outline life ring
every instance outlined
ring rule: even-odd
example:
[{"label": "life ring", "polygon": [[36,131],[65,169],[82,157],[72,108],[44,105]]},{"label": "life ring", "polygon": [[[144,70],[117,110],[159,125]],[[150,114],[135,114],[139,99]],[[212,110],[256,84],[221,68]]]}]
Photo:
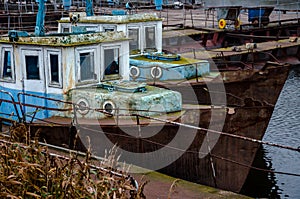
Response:
[{"label": "life ring", "polygon": [[224,19],[220,19],[218,23],[220,29],[224,29],[226,25],[226,21]]},{"label": "life ring", "polygon": [[110,100],[108,100],[104,102],[102,106],[103,110],[109,114],[106,115],[110,116],[114,115],[116,110],[116,106],[114,102]]},{"label": "life ring", "polygon": [[161,67],[157,66],[153,67],[151,69],[151,75],[153,79],[160,79],[162,76],[162,71]]},{"label": "life ring", "polygon": [[138,78],[140,75],[140,69],[139,68],[135,66],[131,66],[130,68],[129,75],[134,79]]},{"label": "life ring", "polygon": [[79,114],[84,115],[88,114],[90,107],[89,109],[89,104],[88,100],[87,100],[84,98],[79,98],[81,99],[77,100],[76,105],[76,110]]}]

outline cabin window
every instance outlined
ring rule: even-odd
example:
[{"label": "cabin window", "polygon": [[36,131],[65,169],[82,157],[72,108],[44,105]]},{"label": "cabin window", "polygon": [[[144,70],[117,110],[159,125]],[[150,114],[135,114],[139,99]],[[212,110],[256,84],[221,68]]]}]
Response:
[{"label": "cabin window", "polygon": [[105,78],[118,78],[119,76],[119,48],[111,48],[109,49],[104,49],[104,59],[105,73],[104,71]]},{"label": "cabin window", "polygon": [[5,49],[2,51],[2,55],[1,74],[1,78],[2,80],[11,81],[14,79],[13,69],[12,60],[12,56],[11,50],[3,48]]},{"label": "cabin window", "polygon": [[98,30],[98,26],[84,26],[86,29],[86,31],[96,32],[100,32]]},{"label": "cabin window", "polygon": [[50,54],[50,69],[51,69],[50,73],[51,83],[59,83],[59,70],[58,55]]},{"label": "cabin window", "polygon": [[68,27],[63,27],[62,29],[62,33],[69,33],[70,32],[70,28]]},{"label": "cabin window", "polygon": [[37,56],[31,55],[27,55],[25,58],[26,69],[27,73],[26,75],[26,79],[29,79],[40,80],[39,67],[39,57]]},{"label": "cabin window", "polygon": [[139,50],[139,29],[137,28],[130,28],[132,29],[128,29],[128,37],[131,39],[129,43],[129,47],[130,53],[134,54],[134,51]]},{"label": "cabin window", "polygon": [[47,50],[48,56],[47,55],[48,61],[48,79],[49,77],[48,83],[49,81],[48,85],[51,87],[60,87],[62,86],[61,69],[61,61],[60,51],[49,50],[48,52]]},{"label": "cabin window", "polygon": [[94,57],[94,52],[83,52],[85,53],[80,53],[80,76],[79,81],[94,80],[95,78],[95,74]]},{"label": "cabin window", "polygon": [[106,32],[112,31],[116,31],[116,26],[103,26],[103,31]]},{"label": "cabin window", "polygon": [[156,39],[155,31],[155,27],[145,27],[145,48],[148,49],[156,49],[156,42],[155,37]]}]

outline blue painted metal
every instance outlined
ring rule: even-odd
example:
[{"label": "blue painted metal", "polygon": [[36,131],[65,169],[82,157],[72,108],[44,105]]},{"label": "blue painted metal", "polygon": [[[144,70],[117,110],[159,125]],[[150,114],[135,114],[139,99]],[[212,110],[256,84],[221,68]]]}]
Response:
[{"label": "blue painted metal", "polygon": [[269,21],[269,17],[272,12],[274,8],[275,7],[255,7],[251,8],[248,8],[248,20],[249,22],[253,22],[254,20],[263,21]]},{"label": "blue painted metal", "polygon": [[87,31],[85,26],[72,26],[71,29],[72,33],[86,33]]},{"label": "blue painted metal", "polygon": [[[0,88],[0,97],[1,95],[0,102],[0,116],[3,117],[3,114],[5,118],[9,118],[13,120],[17,120],[22,123],[20,111],[20,105],[19,107],[15,99],[11,93],[5,90],[1,90]],[[8,107],[10,107],[11,111],[9,112],[1,110],[1,107],[3,107],[8,110]],[[6,104],[2,106],[3,103],[9,103],[7,104]],[[11,114],[6,114],[9,113]]]},{"label": "blue painted metal", "polygon": [[94,15],[93,8],[93,4],[92,0],[86,0],[86,15],[89,16],[93,16]]},{"label": "blue painted metal", "polygon": [[45,35],[44,21],[45,17],[45,2],[48,0],[37,0],[35,1],[39,3],[38,11],[37,15],[36,20],[35,35],[37,36],[41,36]]},{"label": "blue painted metal", "polygon": [[[3,102],[3,103],[0,107],[0,117],[9,118],[15,120],[17,120],[17,116],[23,112],[25,113],[26,117],[22,119],[26,121],[31,121],[33,114],[35,114],[35,117],[41,119],[47,118],[52,116],[57,115],[57,112],[52,110],[38,109],[38,110],[34,107],[33,106],[37,105],[42,106],[46,106],[49,108],[62,108],[64,104],[60,104],[60,105],[56,102],[50,100],[45,103],[45,101],[44,97],[48,98],[52,98],[60,100],[63,100],[63,95],[59,94],[53,94],[38,92],[32,92],[26,91],[26,94],[32,95],[36,95],[44,98],[38,98],[30,96],[20,95],[18,96],[19,93],[23,93],[23,90],[13,89],[8,88],[4,86],[0,86],[0,90],[4,90],[12,95],[13,99],[17,102],[19,102],[22,104],[26,104],[30,106],[24,106],[22,111],[20,106],[17,106],[17,112],[13,103],[7,103]],[[11,100],[10,96],[2,93],[0,93],[0,94],[1,99],[8,100],[12,101]]]},{"label": "blue painted metal", "polygon": [[120,83],[118,82],[104,82],[98,85],[98,87],[105,89],[106,89],[109,91],[119,91],[132,93],[141,92],[147,92],[146,83],[133,82],[125,81],[124,81]]},{"label": "blue painted metal", "polygon": [[156,11],[157,10],[162,10],[163,0],[155,0]]},{"label": "blue painted metal", "polygon": [[108,5],[110,6],[114,6],[115,4],[114,0],[107,0]]},{"label": "blue painted metal", "polygon": [[172,61],[176,61],[180,60],[180,55],[176,54],[172,54],[156,53],[148,53],[144,55],[146,58],[154,60]]},{"label": "blue painted metal", "polygon": [[265,11],[265,9],[258,9],[260,8],[256,9],[252,8],[253,9],[248,9],[248,21],[251,21],[256,18],[259,18],[264,15]]},{"label": "blue painted metal", "polygon": [[63,4],[64,10],[69,10],[71,6],[71,0],[63,0]]},{"label": "blue painted metal", "polygon": [[125,8],[128,10],[132,10],[133,8],[133,4],[129,1],[125,4]]},{"label": "blue painted metal", "polygon": [[203,76],[210,73],[210,65],[208,61],[199,61],[195,63],[189,63],[183,64],[181,63],[177,64],[174,62],[163,62],[156,61],[154,62],[150,60],[149,61],[145,60],[140,60],[136,59],[132,58],[130,58],[130,65],[132,66],[136,66],[139,68],[140,72],[139,76],[134,79],[138,81],[143,81],[148,80],[152,81],[154,78],[151,74],[151,70],[156,67],[160,68],[159,71],[160,69],[162,73],[161,75],[158,79],[161,81],[176,80],[185,80],[197,77]]},{"label": "blue painted metal", "polygon": [[19,36],[20,37],[24,37],[29,36],[28,32],[25,31],[11,30],[8,32],[8,35],[10,39],[10,41],[18,41]]},{"label": "blue painted metal", "polygon": [[126,11],[124,10],[112,10],[112,15],[117,16],[119,16],[126,15]]}]

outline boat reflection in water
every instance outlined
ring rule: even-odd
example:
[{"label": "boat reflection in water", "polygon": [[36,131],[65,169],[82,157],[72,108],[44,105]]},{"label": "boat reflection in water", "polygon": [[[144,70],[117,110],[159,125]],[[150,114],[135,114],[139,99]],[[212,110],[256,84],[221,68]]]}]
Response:
[{"label": "boat reflection in water", "polygon": [[[272,172],[259,171],[255,169],[251,169],[246,182],[242,190],[242,193],[256,198],[300,198],[299,187],[299,166],[300,154],[296,152],[265,145],[259,149],[252,167],[256,167],[268,170],[272,170]],[[265,141],[274,142],[289,146],[298,147],[300,140],[299,132],[300,122],[299,118],[300,110],[299,104],[300,100],[300,93],[298,92],[300,88],[300,68],[299,65],[292,68],[278,100],[264,138]],[[279,174],[273,172],[285,172],[291,175]]]},{"label": "boat reflection in water", "polygon": [[272,160],[268,157],[267,156],[268,152],[262,145],[257,152],[256,157],[254,161],[252,166],[260,169],[256,169],[254,168],[250,170],[250,171],[246,181],[241,191],[242,194],[252,197],[257,198],[280,198],[279,194],[280,190],[277,184],[275,173],[273,173],[274,169],[273,168]]}]

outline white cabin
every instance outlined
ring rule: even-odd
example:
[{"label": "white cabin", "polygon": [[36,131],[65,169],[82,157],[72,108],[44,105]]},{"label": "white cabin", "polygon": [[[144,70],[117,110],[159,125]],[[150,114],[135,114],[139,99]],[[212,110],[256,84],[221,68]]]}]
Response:
[{"label": "white cabin", "polygon": [[[82,31],[107,32],[108,31],[123,31],[130,41],[129,40],[130,60],[130,75],[132,79],[139,81],[168,80],[179,80],[188,79],[208,74],[210,71],[210,65],[208,61],[182,58],[176,61],[161,61],[155,59],[160,56],[167,58],[171,56],[162,52],[162,19],[158,17],[155,13],[148,13],[128,15],[102,16],[92,16],[88,17],[84,14],[74,14],[69,17],[59,20],[59,26],[58,30],[60,33],[73,31],[73,29],[78,29]],[[141,57],[148,54],[154,55],[152,59],[142,59]]]},{"label": "white cabin", "polygon": [[[116,108],[122,110],[125,115],[126,110],[144,110],[142,114],[150,115],[146,111],[152,108],[154,102],[165,107],[165,112],[181,111],[181,95],[173,91],[157,88],[151,88],[148,86],[128,81],[129,79],[129,41],[125,36],[123,32],[103,32],[84,34],[58,34],[39,37],[33,36],[21,36],[23,32],[14,31],[10,36],[0,37],[0,90],[10,93],[15,100],[28,105],[26,108],[22,108],[22,112],[32,113],[40,119],[57,115],[67,117],[75,112],[66,112],[62,114],[52,110],[37,110],[36,106],[52,108],[61,108],[67,105],[56,101],[55,100],[60,100],[69,101],[75,104],[80,104],[86,107],[101,109],[105,110],[113,114]],[[107,116],[107,115],[86,109],[78,109],[79,117],[90,118],[102,118]],[[0,114],[4,113],[9,116],[13,111],[14,106],[7,106],[0,102]],[[1,99],[10,100],[10,96],[3,92],[0,92]],[[54,100],[48,100],[53,97]]]},{"label": "white cabin", "polygon": [[162,52],[162,19],[158,17],[155,13],[149,13],[126,15],[104,16],[90,16],[88,17],[81,13],[76,15],[77,22],[70,23],[73,21],[72,17],[60,18],[59,23],[58,32],[61,33],[72,32],[72,27],[76,26],[85,27],[87,31],[101,32],[114,31],[123,31],[130,40],[129,44],[129,48],[130,52],[134,54],[146,52],[149,50],[153,51],[154,50],[158,52]]}]

